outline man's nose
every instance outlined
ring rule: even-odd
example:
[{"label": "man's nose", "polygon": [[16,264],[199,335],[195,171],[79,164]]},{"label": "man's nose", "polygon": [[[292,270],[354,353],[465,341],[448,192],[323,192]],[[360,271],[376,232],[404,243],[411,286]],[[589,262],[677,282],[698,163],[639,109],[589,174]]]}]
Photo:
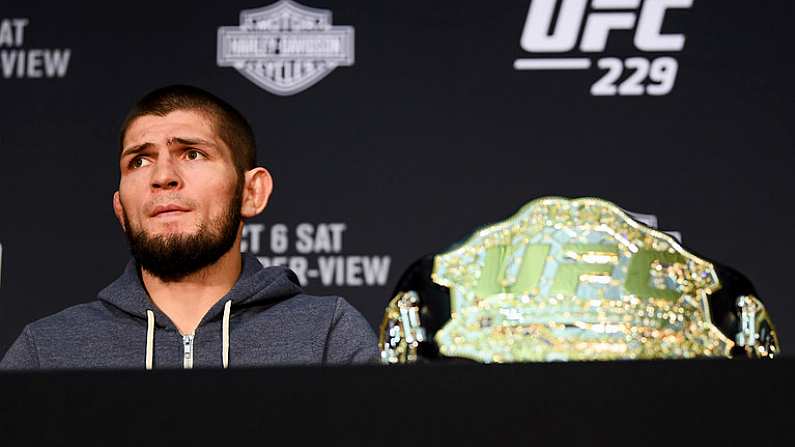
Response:
[{"label": "man's nose", "polygon": [[162,189],[166,190],[177,189],[182,186],[182,180],[180,174],[171,157],[165,157],[160,159],[155,163],[155,167],[152,171],[151,186],[154,189]]}]

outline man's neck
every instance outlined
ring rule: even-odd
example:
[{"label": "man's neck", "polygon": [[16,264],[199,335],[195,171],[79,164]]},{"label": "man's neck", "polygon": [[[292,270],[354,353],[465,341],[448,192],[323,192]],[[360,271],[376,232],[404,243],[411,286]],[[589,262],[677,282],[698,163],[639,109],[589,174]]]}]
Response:
[{"label": "man's neck", "polygon": [[185,277],[177,281],[165,282],[145,270],[141,271],[142,280],[146,289],[155,305],[169,317],[183,335],[193,334],[200,321],[213,305],[233,287],[241,273],[242,265],[242,258],[238,247],[233,247],[215,263],[199,271]]}]

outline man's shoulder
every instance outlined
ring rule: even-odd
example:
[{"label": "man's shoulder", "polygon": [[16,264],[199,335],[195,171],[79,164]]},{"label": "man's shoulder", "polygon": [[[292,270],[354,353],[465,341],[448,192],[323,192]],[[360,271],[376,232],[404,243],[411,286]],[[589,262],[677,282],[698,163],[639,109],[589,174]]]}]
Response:
[{"label": "man's shoulder", "polygon": [[372,327],[361,313],[345,299],[339,296],[320,296],[300,294],[278,304],[285,309],[279,312],[280,333],[289,334],[303,340],[301,335],[312,334],[312,339],[321,344],[319,348],[322,352],[322,364],[372,363],[378,359],[377,340]]},{"label": "man's shoulder", "polygon": [[78,331],[84,330],[89,331],[93,331],[97,329],[97,324],[109,321],[110,313],[106,306],[99,300],[93,301],[72,306],[28,324],[28,329],[30,333],[36,336],[46,336]]},{"label": "man's shoulder", "polygon": [[280,311],[289,313],[298,312],[305,316],[316,316],[331,320],[340,316],[349,314],[354,316],[364,318],[359,311],[344,298],[340,296],[330,295],[314,295],[302,293],[281,302],[274,306]]},{"label": "man's shoulder", "polygon": [[304,293],[300,293],[278,303],[275,307],[282,307],[286,309],[294,309],[304,311],[326,311],[329,309],[333,309],[337,306],[337,302],[344,299],[337,296],[333,296],[313,295]]},{"label": "man's shoulder", "polygon": [[[285,302],[291,309],[301,312],[305,316],[315,316],[325,321],[330,325],[329,330],[333,329],[334,326],[345,326],[366,327],[370,327],[365,318],[358,309],[357,309],[344,298],[339,296],[318,296],[314,295],[300,294]],[[341,325],[338,323],[345,322]]]},{"label": "man's shoulder", "polygon": [[268,318],[274,318],[288,324],[295,329],[310,329],[314,331],[330,331],[340,319],[351,319],[363,322],[367,324],[365,319],[361,313],[343,297],[333,295],[325,296],[300,293],[279,302],[270,307],[262,316]]},{"label": "man's shoulder", "polygon": [[342,298],[335,296],[323,296],[300,293],[282,300],[269,307],[261,314],[263,318],[269,319],[273,318],[294,330],[304,331],[309,330],[313,332],[330,325],[339,302]]}]

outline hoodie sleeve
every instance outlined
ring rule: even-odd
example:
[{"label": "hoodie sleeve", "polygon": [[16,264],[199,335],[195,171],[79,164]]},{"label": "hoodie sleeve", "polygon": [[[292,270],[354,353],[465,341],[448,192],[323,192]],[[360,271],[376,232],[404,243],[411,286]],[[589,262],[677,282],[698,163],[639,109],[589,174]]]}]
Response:
[{"label": "hoodie sleeve", "polygon": [[376,363],[380,355],[377,346],[377,339],[371,327],[362,314],[342,298],[337,297],[334,315],[326,341],[323,363],[329,365],[335,365],[365,363]]},{"label": "hoodie sleeve", "polygon": [[36,369],[40,367],[36,347],[29,326],[26,326],[22,333],[7,352],[0,362],[0,370],[13,370]]}]

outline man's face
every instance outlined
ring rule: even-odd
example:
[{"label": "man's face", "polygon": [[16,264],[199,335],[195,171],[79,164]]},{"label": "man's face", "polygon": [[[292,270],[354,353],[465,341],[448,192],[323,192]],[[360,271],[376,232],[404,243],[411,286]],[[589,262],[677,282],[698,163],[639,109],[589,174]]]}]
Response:
[{"label": "man's face", "polygon": [[194,111],[175,111],[163,117],[148,115],[137,118],[129,126],[123,140],[120,162],[121,176],[116,211],[125,228],[133,253],[144,268],[164,279],[176,279],[214,262],[229,249],[236,237],[240,224],[241,193],[230,149],[216,134],[210,120],[202,114]]}]

